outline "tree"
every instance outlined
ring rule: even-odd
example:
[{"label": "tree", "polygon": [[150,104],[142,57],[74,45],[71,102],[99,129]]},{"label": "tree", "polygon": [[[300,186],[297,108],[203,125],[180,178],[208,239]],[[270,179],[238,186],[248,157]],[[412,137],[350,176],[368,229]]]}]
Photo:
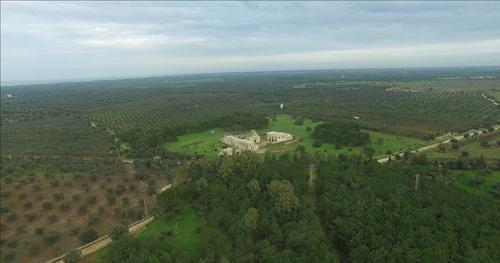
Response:
[{"label": "tree", "polygon": [[465,151],[462,151],[461,155],[463,156],[461,157],[468,157],[469,156],[469,152]]},{"label": "tree", "polygon": [[368,146],[364,146],[366,147],[363,147],[363,154],[368,158],[371,160],[375,152],[375,151],[372,147]]},{"label": "tree", "polygon": [[295,209],[298,208],[300,203],[298,197],[294,193],[294,188],[290,181],[286,180],[276,181],[278,180],[272,180],[267,186],[267,191],[271,194],[273,201],[274,205],[274,209],[278,212],[290,212]]},{"label": "tree", "polygon": [[248,231],[252,231],[256,230],[259,218],[258,210],[256,208],[252,207],[250,208],[249,208],[243,217],[241,221],[241,224],[244,229]]},{"label": "tree", "polygon": [[438,145],[438,150],[441,152],[445,152],[446,150],[446,149],[445,145],[441,143],[441,144]]},{"label": "tree", "polygon": [[79,261],[81,253],[79,250],[72,250],[63,257],[63,261],[66,263],[75,263]]},{"label": "tree", "polygon": [[92,228],[87,228],[80,234],[79,239],[81,242],[85,244],[93,241],[98,238],[98,235],[96,231]]},{"label": "tree", "polygon": [[452,149],[455,150],[459,149],[459,144],[457,143],[453,143],[451,146]]},{"label": "tree", "polygon": [[315,141],[314,141],[312,145],[313,147],[318,148],[322,146],[322,145],[321,141],[317,140]]},{"label": "tree", "polygon": [[311,131],[312,133],[312,128],[308,126],[306,128],[306,132],[310,133]]},{"label": "tree", "polygon": [[111,231],[109,235],[112,240],[115,241],[119,239],[123,236],[127,234],[128,234],[128,227],[124,225],[117,225],[119,226],[115,226]]},{"label": "tree", "polygon": [[45,233],[42,238],[44,242],[51,245],[58,241],[60,237],[60,235],[58,231],[50,231],[46,233]]}]

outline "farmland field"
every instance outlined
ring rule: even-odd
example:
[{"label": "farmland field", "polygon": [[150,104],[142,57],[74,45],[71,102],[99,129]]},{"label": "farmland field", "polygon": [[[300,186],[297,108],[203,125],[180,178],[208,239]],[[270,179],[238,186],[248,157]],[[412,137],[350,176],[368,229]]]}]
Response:
[{"label": "farmland field", "polygon": [[[2,253],[15,253],[17,259],[21,262],[40,262],[58,256],[98,237],[109,233],[110,227],[120,224],[128,224],[143,218],[144,214],[150,212],[145,210],[142,200],[151,206],[154,202],[152,196],[136,182],[133,176],[118,163],[106,168],[99,168],[96,172],[84,173],[73,171],[64,171],[44,166],[31,170],[26,170],[14,177],[13,181],[5,179],[1,184],[2,195],[1,202],[2,239],[8,246],[2,246]],[[90,239],[81,239],[82,234],[89,229],[95,230],[95,236]],[[88,166],[92,167],[94,163],[86,161]]]}]

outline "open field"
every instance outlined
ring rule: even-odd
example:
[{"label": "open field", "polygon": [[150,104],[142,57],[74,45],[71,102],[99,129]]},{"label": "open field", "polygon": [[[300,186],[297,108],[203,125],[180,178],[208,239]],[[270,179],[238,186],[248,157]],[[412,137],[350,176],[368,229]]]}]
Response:
[{"label": "open field", "polygon": [[152,196],[144,190],[126,170],[93,174],[81,174],[77,172],[48,172],[44,169],[38,169],[31,172],[26,176],[21,175],[12,182],[2,182],[1,186],[2,222],[2,254],[15,252],[15,259],[21,262],[37,262],[44,261],[59,255],[88,242],[79,240],[79,236],[88,228],[94,229],[98,236],[108,234],[112,227],[119,224],[128,224],[142,218],[146,211],[142,199],[148,204],[150,210],[154,202]]},{"label": "open field", "polygon": [[[500,160],[500,146],[496,144],[499,139],[500,141],[500,134],[497,132],[496,134],[486,139],[478,141],[479,140],[471,139],[467,140],[460,143],[460,149],[452,149],[450,144],[444,145],[446,151],[442,152],[437,149],[430,151],[425,153],[428,158],[444,161],[449,160],[455,160],[462,156],[462,152],[466,151],[468,153],[468,157],[477,158],[483,156],[487,162],[492,162]],[[481,141],[485,141],[488,142],[488,147],[481,146]]]},{"label": "open field", "polygon": [[[482,174],[481,171],[473,170],[462,170],[464,171],[456,170],[450,170],[452,177],[456,179],[456,184],[470,192],[475,193],[486,193],[495,185],[500,183],[500,171],[494,171],[490,174],[486,175]],[[473,177],[482,178],[482,183],[478,184],[474,184]]]},{"label": "open field", "polygon": [[[294,136],[294,140],[280,143],[267,145],[264,149],[269,152],[275,153],[288,152],[293,152],[298,145],[303,145],[308,151],[313,152],[319,151],[323,152],[340,154],[361,153],[363,147],[344,147],[340,149],[336,149],[334,144],[325,143],[319,148],[312,147],[314,140],[311,135],[307,130],[307,126],[313,129],[321,122],[315,122],[309,119],[305,119],[303,125],[299,126],[295,124],[295,119],[289,115],[278,115],[275,121],[270,121],[269,126],[265,129],[257,131],[262,134],[268,131],[276,131],[289,133]],[[219,141],[225,133],[222,129],[215,129],[213,134],[211,130],[195,133],[191,133],[179,136],[177,142],[167,142],[162,146],[169,151],[177,151],[188,154],[202,154],[210,156],[216,156],[222,146]],[[385,155],[387,151],[396,152],[406,149],[419,147],[425,145],[424,141],[418,139],[392,135],[373,131],[368,131],[371,137],[371,141],[370,145],[376,152],[375,156]]]}]

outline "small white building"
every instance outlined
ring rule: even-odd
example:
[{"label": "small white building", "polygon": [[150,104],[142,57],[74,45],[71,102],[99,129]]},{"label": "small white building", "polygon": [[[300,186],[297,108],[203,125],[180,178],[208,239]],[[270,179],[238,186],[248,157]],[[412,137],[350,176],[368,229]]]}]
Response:
[{"label": "small white building", "polygon": [[288,141],[293,139],[293,137],[291,134],[280,132],[271,131],[266,133],[266,140],[272,143],[277,143],[285,141]]}]

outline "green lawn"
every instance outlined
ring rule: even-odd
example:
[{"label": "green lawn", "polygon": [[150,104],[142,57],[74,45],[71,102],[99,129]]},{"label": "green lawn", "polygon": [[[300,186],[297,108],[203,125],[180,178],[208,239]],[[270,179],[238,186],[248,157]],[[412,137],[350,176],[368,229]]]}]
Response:
[{"label": "green lawn", "polygon": [[169,218],[162,217],[156,218],[149,224],[146,227],[139,235],[140,238],[153,237],[158,235],[163,231],[168,231],[172,230],[173,234],[171,241],[174,247],[191,255],[196,255],[199,251],[205,239],[204,233],[201,229],[203,225],[202,221],[196,216],[188,205],[185,205],[179,214]]},{"label": "green lawn", "polygon": [[[174,247],[190,255],[197,255],[200,251],[201,247],[206,240],[205,233],[202,228],[204,226],[201,220],[196,216],[188,205],[184,205],[180,213],[169,218],[162,216],[156,218],[141,231],[138,236],[140,238],[146,238],[159,236],[162,231],[168,231],[172,230],[173,234],[170,241]],[[99,263],[103,262],[103,257],[109,248],[107,247],[85,258],[84,262],[90,262]],[[197,230],[201,228],[201,232]]]},{"label": "green lawn", "polygon": [[[306,129],[308,127],[314,128],[321,122],[314,122],[309,119],[305,119],[302,126],[295,125],[295,119],[289,115],[279,115],[274,122],[271,120],[269,126],[265,129],[257,131],[260,133],[264,133],[268,131],[273,131],[286,132],[292,134],[296,139],[291,142],[283,142],[266,146],[266,151],[275,153],[286,152],[293,152],[298,145],[303,145],[308,151],[313,152],[319,151],[338,154],[361,153],[363,147],[344,147],[336,150],[333,144],[324,143],[321,147],[317,148],[312,147],[314,140]],[[222,129],[215,129],[213,133],[209,130],[196,133],[191,133],[179,136],[177,142],[167,142],[162,146],[170,151],[180,152],[188,154],[203,154],[209,156],[216,156],[221,148],[219,141],[225,133]],[[397,152],[412,147],[421,146],[426,145],[424,141],[418,139],[392,135],[382,133],[373,131],[368,131],[371,137],[371,142],[370,146],[374,148],[376,152],[375,156],[385,155],[386,151]]]},{"label": "green lawn", "polygon": [[[309,119],[305,119],[302,126],[295,125],[295,119],[288,115],[279,115],[276,122],[271,121],[269,127],[263,131],[271,131],[271,130],[290,133],[299,139],[291,143],[284,142],[268,146],[268,151],[277,152],[293,151],[299,144],[304,146],[308,151],[312,152],[319,151],[338,154],[359,153],[362,151],[362,147],[344,147],[341,149],[335,149],[334,144],[323,143],[321,147],[318,148],[312,147],[314,140],[311,136],[310,132],[307,132],[307,127],[309,127],[313,130],[321,122],[314,122]],[[411,147],[425,145],[424,141],[418,139],[392,135],[382,133],[373,131],[369,131],[371,140],[370,146],[374,148],[376,152],[375,156],[384,155],[387,150],[395,152]]]},{"label": "green lawn", "polygon": [[164,148],[174,152],[180,152],[188,154],[202,154],[210,156],[214,156],[218,154],[220,148],[219,141],[223,136],[225,134],[223,130],[219,129],[214,129],[212,134],[212,130],[209,130],[196,133],[189,133],[184,135],[178,136],[178,140],[174,142],[168,142],[162,145]]},{"label": "green lawn", "polygon": [[500,182],[500,171],[495,171],[488,175],[483,177],[484,179],[484,183],[478,186],[474,186],[471,182],[471,178],[481,175],[480,171],[474,170],[464,170],[460,171],[454,170],[450,171],[453,177],[456,181],[458,186],[462,187],[468,191],[474,193],[486,193],[490,190],[492,186]]},{"label": "green lawn", "polygon": [[462,142],[460,148],[456,150],[451,149],[451,145],[449,144],[445,145],[446,150],[443,152],[438,151],[437,149],[426,153],[429,158],[442,160],[443,161],[450,160],[454,160],[458,159],[461,155],[463,151],[467,151],[469,153],[469,157],[474,158],[478,157],[483,156],[487,162],[493,162],[500,159],[500,147],[496,145],[496,141],[500,140],[500,136],[498,135],[488,140],[490,147],[484,147],[480,146],[480,142],[474,140],[466,142]]}]

